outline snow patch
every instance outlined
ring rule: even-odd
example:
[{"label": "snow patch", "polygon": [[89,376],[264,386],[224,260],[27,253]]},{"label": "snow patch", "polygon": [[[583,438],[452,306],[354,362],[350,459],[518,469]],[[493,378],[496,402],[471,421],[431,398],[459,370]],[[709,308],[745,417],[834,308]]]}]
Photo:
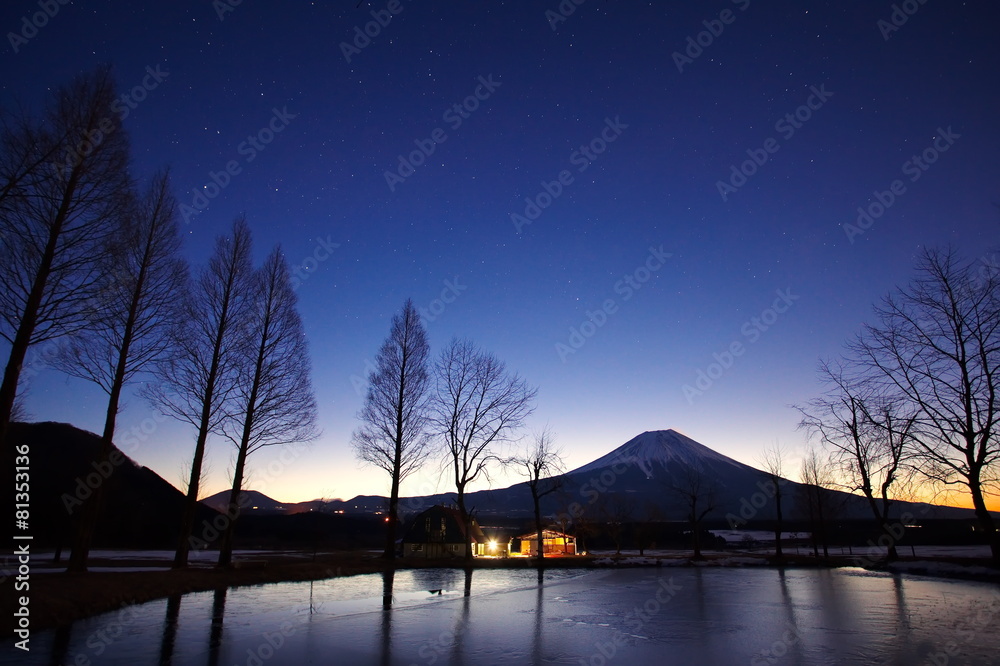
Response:
[{"label": "snow patch", "polygon": [[887,570],[893,572],[945,577],[957,577],[987,580],[1000,580],[1000,570],[985,566],[967,565],[945,562],[927,561],[890,562],[886,567]]},{"label": "snow patch", "polygon": [[713,450],[673,430],[662,431],[647,431],[627,442],[610,453],[582,467],[573,470],[570,474],[593,472],[609,467],[622,464],[638,466],[647,477],[654,477],[657,471],[662,471],[670,462],[700,470],[704,469],[706,463],[725,464],[742,469],[753,469]]}]

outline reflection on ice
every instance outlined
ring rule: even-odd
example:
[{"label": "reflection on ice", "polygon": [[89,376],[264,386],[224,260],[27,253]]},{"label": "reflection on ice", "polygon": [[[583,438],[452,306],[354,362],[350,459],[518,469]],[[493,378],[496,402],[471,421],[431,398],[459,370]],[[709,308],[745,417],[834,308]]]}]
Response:
[{"label": "reflection on ice", "polygon": [[596,571],[419,569],[301,583],[286,583],[177,596],[80,622],[69,629],[35,635],[28,660],[5,648],[1,663],[247,664],[324,663],[349,664],[571,664],[648,663],[748,664],[991,663],[1000,643],[994,628],[1000,615],[1000,592],[995,585],[887,575],[857,570],[652,568]]}]

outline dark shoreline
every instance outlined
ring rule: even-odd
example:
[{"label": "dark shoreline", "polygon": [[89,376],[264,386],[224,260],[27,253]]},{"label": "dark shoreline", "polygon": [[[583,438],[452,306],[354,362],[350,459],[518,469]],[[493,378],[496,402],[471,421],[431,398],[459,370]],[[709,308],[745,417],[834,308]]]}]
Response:
[{"label": "dark shoreline", "polygon": [[[31,634],[132,605],[192,592],[212,591],[216,589],[286,582],[302,582],[336,577],[420,568],[464,568],[462,560],[396,560],[391,562],[368,553],[323,554],[309,563],[287,557],[276,557],[249,562],[247,567],[231,569],[197,568],[175,570],[68,573],[63,572],[35,573],[30,580]],[[610,566],[633,567],[698,567],[837,568],[857,565],[856,558],[838,557],[818,560],[800,555],[785,558],[780,564],[763,556],[712,553],[700,561],[692,561],[690,557],[624,557],[616,563],[607,563],[608,557],[585,556],[572,558],[553,557],[545,559],[544,568],[583,568],[602,569]],[[538,561],[520,558],[474,560],[474,569],[518,568],[537,568]],[[13,590],[13,579],[2,583],[3,595],[2,613],[9,618],[13,612],[15,598],[21,594]],[[1000,582],[1000,571],[994,576],[931,573],[923,574],[916,570],[908,573],[974,580],[984,582]],[[756,559],[759,563],[726,563],[732,557]],[[1,637],[12,639],[14,626],[6,622]],[[961,560],[963,566],[989,565],[985,561]],[[873,566],[868,569],[885,571],[883,567]],[[938,558],[937,562],[959,563]],[[111,565],[95,562],[92,567]]]}]

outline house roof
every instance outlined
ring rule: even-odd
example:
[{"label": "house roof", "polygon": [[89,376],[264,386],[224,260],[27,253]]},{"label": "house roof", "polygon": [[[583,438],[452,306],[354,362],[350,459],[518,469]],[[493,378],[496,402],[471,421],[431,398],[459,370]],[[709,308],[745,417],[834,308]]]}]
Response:
[{"label": "house roof", "polygon": [[[426,518],[432,519],[432,526],[431,532],[435,532],[440,525],[433,522],[444,517],[446,528],[443,543],[465,543],[466,527],[460,511],[454,508],[437,505],[426,510],[416,516],[403,537],[403,542],[416,543],[425,543],[431,541],[441,542],[441,538],[434,538],[426,532]],[[487,543],[489,540],[473,518],[472,523],[470,540],[474,543]]]},{"label": "house roof", "polygon": [[[573,536],[562,532],[547,529],[543,529],[543,539],[548,538],[568,538],[572,540]],[[531,540],[537,538],[537,531],[532,531],[532,532],[515,537],[515,538],[523,540]]]}]

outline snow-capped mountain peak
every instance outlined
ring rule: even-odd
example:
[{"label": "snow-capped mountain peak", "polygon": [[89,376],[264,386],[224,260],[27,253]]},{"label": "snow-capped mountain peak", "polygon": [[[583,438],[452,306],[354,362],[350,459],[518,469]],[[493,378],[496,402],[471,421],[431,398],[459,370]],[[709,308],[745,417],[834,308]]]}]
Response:
[{"label": "snow-capped mountain peak", "polygon": [[601,458],[570,472],[572,474],[591,472],[622,463],[638,466],[648,477],[652,477],[669,464],[672,468],[677,465],[702,470],[706,462],[717,464],[722,463],[747,469],[751,468],[721,454],[672,429],[644,432]]}]

